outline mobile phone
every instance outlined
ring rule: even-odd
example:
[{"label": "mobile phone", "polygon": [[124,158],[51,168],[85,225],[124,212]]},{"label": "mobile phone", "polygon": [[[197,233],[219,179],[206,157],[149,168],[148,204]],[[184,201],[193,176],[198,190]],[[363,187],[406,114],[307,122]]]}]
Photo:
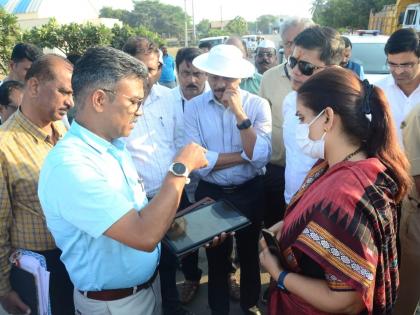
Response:
[{"label": "mobile phone", "polygon": [[262,229],[262,234],[267,244],[268,248],[272,254],[278,257],[279,257],[281,250],[280,252],[280,247],[277,239],[274,233],[270,230],[266,229]]}]

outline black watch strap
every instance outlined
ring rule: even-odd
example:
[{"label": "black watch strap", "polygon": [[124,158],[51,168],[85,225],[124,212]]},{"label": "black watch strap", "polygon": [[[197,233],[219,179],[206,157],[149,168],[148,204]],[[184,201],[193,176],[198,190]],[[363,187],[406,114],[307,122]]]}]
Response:
[{"label": "black watch strap", "polygon": [[246,119],[244,120],[239,124],[237,124],[237,128],[240,130],[249,129],[247,128],[251,127],[252,123],[251,123],[250,119]]}]

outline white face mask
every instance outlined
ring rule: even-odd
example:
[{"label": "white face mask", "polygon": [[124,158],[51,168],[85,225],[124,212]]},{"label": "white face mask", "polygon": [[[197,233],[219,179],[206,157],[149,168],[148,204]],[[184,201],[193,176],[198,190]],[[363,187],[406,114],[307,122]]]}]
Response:
[{"label": "white face mask", "polygon": [[310,133],[309,127],[323,114],[325,110],[323,110],[309,123],[302,123],[298,124],[296,131],[296,140],[299,147],[305,155],[307,155],[315,159],[324,159],[325,153],[324,155],[325,142],[324,138],[326,133],[325,131],[320,140],[313,140],[309,138],[309,131]]}]

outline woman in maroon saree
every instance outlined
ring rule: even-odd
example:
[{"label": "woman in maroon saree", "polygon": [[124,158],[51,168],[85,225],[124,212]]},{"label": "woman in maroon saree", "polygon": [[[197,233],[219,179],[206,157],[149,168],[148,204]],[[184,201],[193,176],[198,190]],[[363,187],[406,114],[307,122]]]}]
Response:
[{"label": "woman in maroon saree", "polygon": [[297,142],[304,152],[320,159],[308,174],[302,186],[291,201],[286,212],[284,220],[271,228],[278,236],[280,247],[279,257],[275,257],[267,250],[265,242],[261,241],[262,251],[260,255],[261,263],[274,279],[268,305],[269,314],[391,314],[398,288],[398,260],[396,247],[397,227],[397,204],[407,192],[410,182],[407,172],[408,162],[399,148],[388,105],[381,90],[371,85],[366,81],[362,82],[349,71],[338,68],[331,68],[318,73],[302,85],[298,92],[297,114],[305,131],[297,131]]}]

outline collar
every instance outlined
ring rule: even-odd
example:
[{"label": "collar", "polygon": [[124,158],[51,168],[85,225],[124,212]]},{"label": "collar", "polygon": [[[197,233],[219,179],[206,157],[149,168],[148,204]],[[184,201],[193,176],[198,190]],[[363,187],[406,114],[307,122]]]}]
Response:
[{"label": "collar", "polygon": [[70,128],[68,132],[73,135],[80,138],[81,140],[85,142],[91,147],[97,151],[102,154],[110,150],[115,150],[115,148],[122,151],[125,147],[125,143],[120,139],[116,139],[111,142],[108,141],[87,129],[79,124],[75,119],[72,123]]},{"label": "collar", "polygon": [[[49,142],[49,134],[47,133],[32,122],[23,114],[20,108],[16,111],[15,116],[15,118],[17,122],[20,126],[34,137],[36,141],[45,141]],[[53,121],[51,125],[54,133],[58,134],[58,139],[61,139],[63,135],[60,131],[56,124],[58,124],[57,123]]]},{"label": "collar", "polygon": [[[187,100],[184,96],[181,88],[179,84],[175,89],[176,89],[178,93],[177,93],[179,96],[181,101],[184,100],[184,102],[188,102],[190,100]],[[210,87],[207,81],[206,80],[205,85],[203,92],[200,94],[199,95],[203,94],[209,91],[210,91]]]}]

